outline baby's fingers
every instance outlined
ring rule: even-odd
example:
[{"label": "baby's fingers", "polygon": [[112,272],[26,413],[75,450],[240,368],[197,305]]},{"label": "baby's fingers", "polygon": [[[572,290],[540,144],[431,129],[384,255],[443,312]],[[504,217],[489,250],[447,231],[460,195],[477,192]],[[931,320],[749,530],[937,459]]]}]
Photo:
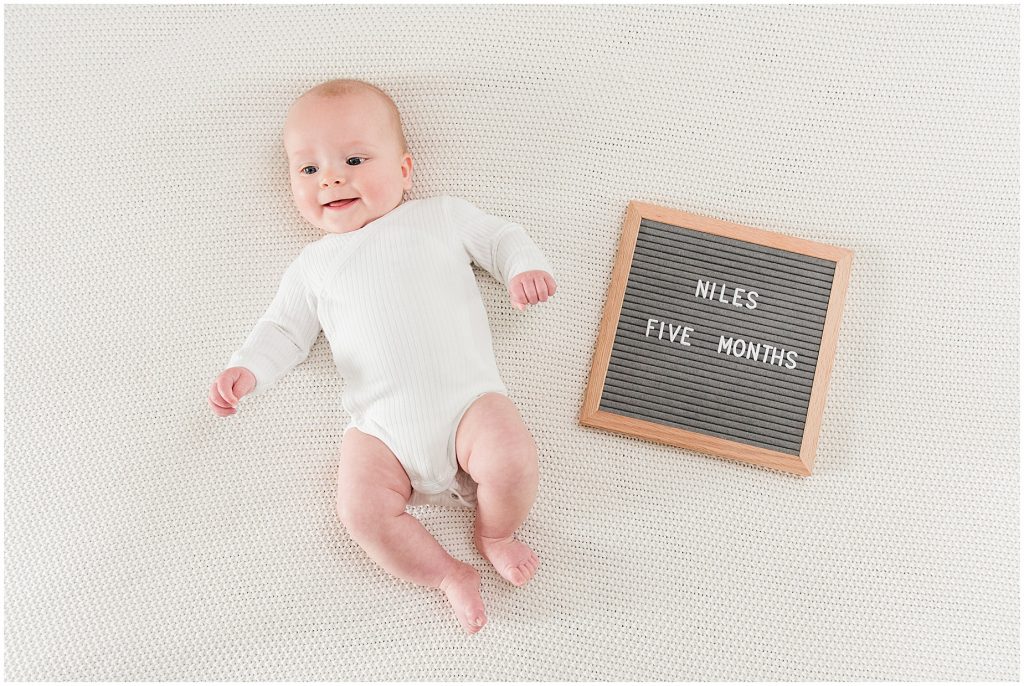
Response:
[{"label": "baby's fingers", "polygon": [[557,285],[554,280],[549,274],[545,273],[543,279],[548,289],[548,295],[552,296],[556,293]]},{"label": "baby's fingers", "polygon": [[221,416],[226,416],[235,413],[234,405],[225,399],[219,389],[217,380],[211,386],[208,398],[208,403],[216,415]]},{"label": "baby's fingers", "polygon": [[522,285],[526,298],[526,302],[530,304],[536,304],[539,300],[535,278],[526,278],[522,280]]},{"label": "baby's fingers", "polygon": [[513,303],[518,309],[524,310],[527,304],[536,304],[540,302],[545,302],[554,294],[556,286],[554,280],[544,272],[535,272],[535,274],[517,278],[513,286],[509,291]]},{"label": "baby's fingers", "polygon": [[229,416],[237,413],[237,410],[233,408],[226,408],[214,402],[212,399],[208,398],[208,403],[215,414],[221,417]]},{"label": "baby's fingers", "polygon": [[222,374],[215,380],[210,388],[210,406],[216,405],[216,408],[229,411],[228,415],[234,415],[233,407],[239,403],[239,399],[232,389],[232,380],[229,375]]},{"label": "baby's fingers", "polygon": [[521,285],[518,285],[509,291],[511,301],[516,308],[520,310],[523,310],[528,302],[526,298],[525,293]]},{"label": "baby's fingers", "polygon": [[238,377],[230,373],[220,375],[215,381],[215,387],[221,398],[233,407],[238,403],[238,399],[233,390],[233,386]]},{"label": "baby's fingers", "polygon": [[534,283],[537,295],[538,302],[546,302],[550,294],[548,284],[546,279],[543,275],[534,276]]},{"label": "baby's fingers", "polygon": [[231,407],[233,403],[229,403],[222,395],[219,391],[215,381],[211,387],[208,398],[211,403],[226,409]]}]

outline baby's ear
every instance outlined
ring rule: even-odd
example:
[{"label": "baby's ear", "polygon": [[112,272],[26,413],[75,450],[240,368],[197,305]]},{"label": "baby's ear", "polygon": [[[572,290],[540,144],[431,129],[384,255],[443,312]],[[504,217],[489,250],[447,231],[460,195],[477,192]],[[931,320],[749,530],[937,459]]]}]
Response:
[{"label": "baby's ear", "polygon": [[413,160],[410,154],[406,153],[403,159],[402,169],[403,177],[403,185],[406,190],[410,190],[412,185],[412,180]]}]

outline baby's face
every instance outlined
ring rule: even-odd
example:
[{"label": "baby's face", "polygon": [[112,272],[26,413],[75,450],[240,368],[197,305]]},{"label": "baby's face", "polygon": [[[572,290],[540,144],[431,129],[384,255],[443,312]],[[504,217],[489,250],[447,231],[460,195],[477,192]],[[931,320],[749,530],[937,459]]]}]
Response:
[{"label": "baby's face", "polygon": [[401,150],[402,146],[391,125],[387,105],[371,95],[359,93],[340,97],[306,96],[295,102],[289,111],[284,130],[284,142],[289,164],[289,174],[294,200],[303,217],[327,233],[344,233],[357,230],[400,205],[405,191],[411,188],[412,157]]}]

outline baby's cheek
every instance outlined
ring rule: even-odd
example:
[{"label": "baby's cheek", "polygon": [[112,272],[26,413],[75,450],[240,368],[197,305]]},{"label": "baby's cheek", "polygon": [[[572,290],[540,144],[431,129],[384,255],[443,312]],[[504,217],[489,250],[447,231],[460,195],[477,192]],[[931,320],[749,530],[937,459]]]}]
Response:
[{"label": "baby's cheek", "polygon": [[304,216],[308,219],[319,217],[322,212],[322,208],[317,201],[315,197],[310,197],[309,193],[303,193],[295,197],[297,207]]},{"label": "baby's cheek", "polygon": [[404,189],[399,178],[393,179],[381,179],[370,186],[370,190],[372,197],[377,199],[377,202],[387,206],[392,209],[400,204],[403,196]]},{"label": "baby's cheek", "polygon": [[312,207],[305,203],[296,203],[297,208],[301,216],[310,223],[316,226],[320,226],[323,220],[323,210],[318,206]]}]

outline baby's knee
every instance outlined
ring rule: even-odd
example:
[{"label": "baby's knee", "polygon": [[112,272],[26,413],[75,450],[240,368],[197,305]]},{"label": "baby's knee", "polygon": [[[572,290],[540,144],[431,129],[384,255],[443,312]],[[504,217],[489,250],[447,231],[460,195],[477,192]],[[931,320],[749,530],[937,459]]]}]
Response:
[{"label": "baby's knee", "polygon": [[471,468],[475,468],[472,476],[480,483],[515,485],[538,480],[539,470],[537,448],[532,439],[497,443],[493,449],[493,454],[488,456],[490,459],[477,460],[475,464],[471,463]]},{"label": "baby's knee", "polygon": [[337,488],[335,508],[338,519],[354,538],[370,535],[379,530],[382,519],[397,516],[404,512],[406,502],[402,495],[378,484],[366,483],[347,483]]}]

